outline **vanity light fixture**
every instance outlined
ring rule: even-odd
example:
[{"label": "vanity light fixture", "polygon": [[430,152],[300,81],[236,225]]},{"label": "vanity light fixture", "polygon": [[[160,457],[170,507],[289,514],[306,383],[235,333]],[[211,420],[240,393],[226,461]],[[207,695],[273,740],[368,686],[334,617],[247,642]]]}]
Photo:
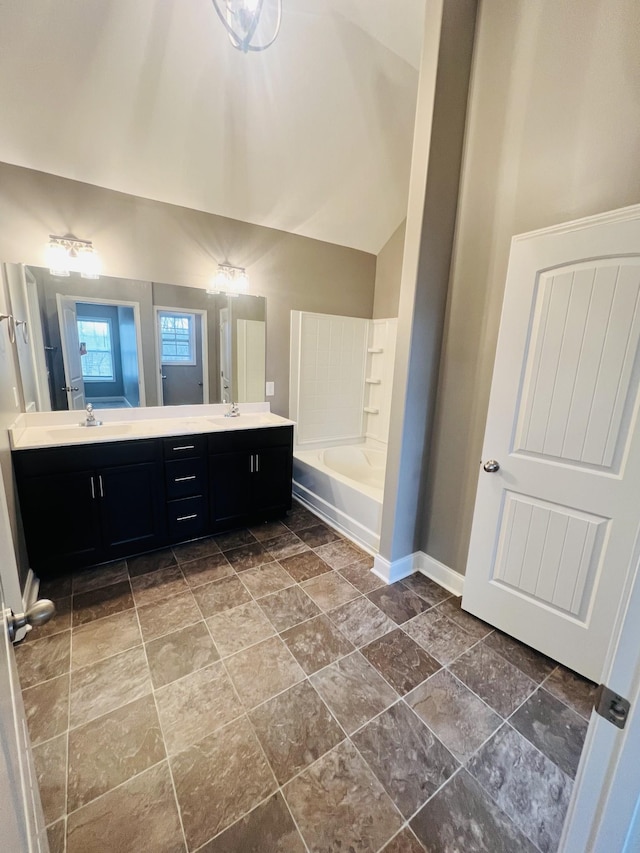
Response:
[{"label": "vanity light fixture", "polygon": [[[282,9],[282,0],[212,0],[216,13],[226,30],[232,45],[243,52],[259,52],[264,50],[274,43],[280,30]],[[266,40],[259,44],[254,44],[254,39],[260,34],[268,34]]]},{"label": "vanity light fixture", "polygon": [[99,257],[91,241],[80,240],[69,234],[64,236],[50,235],[47,251],[47,261],[50,273],[58,277],[68,277],[71,271],[79,272],[82,278],[91,279],[99,279],[100,263]]},{"label": "vanity light fixture", "polygon": [[227,264],[219,264],[217,272],[213,280],[211,287],[207,289],[207,292],[212,294],[219,293],[225,293],[230,296],[237,296],[247,293],[249,284],[248,277],[245,269]]}]

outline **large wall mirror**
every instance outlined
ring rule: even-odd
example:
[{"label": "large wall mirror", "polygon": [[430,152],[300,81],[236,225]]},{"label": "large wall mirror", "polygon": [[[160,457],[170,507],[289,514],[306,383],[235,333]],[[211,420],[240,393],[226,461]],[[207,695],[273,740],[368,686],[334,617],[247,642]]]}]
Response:
[{"label": "large wall mirror", "polygon": [[264,401],[265,390],[266,302],[263,296],[212,294],[198,288],[103,276],[95,280],[83,279],[77,272],[60,278],[41,267],[12,265],[15,269],[9,279],[13,299],[23,306],[27,322],[20,326],[18,353],[27,409],[53,410],[82,409],[90,402],[97,408],[123,408],[143,406]]}]

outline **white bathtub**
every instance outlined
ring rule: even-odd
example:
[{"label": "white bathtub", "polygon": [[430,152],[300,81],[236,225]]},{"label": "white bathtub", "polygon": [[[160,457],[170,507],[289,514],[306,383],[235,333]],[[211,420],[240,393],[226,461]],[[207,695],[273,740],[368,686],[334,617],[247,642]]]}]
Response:
[{"label": "white bathtub", "polygon": [[295,496],[330,523],[371,552],[377,552],[379,548],[386,454],[383,450],[363,444],[359,445],[346,445],[295,451],[293,463],[293,491]]}]

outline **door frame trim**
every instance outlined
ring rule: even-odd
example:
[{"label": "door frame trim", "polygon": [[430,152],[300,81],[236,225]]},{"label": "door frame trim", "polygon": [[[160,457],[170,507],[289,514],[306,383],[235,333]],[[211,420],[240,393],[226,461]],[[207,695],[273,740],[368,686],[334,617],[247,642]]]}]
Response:
[{"label": "door frame trim", "polygon": [[201,347],[203,390],[203,404],[208,404],[210,398],[209,393],[209,372],[208,349],[208,309],[186,308],[181,308],[169,306],[153,305],[154,316],[155,360],[158,405],[163,407],[162,365],[160,347],[160,340],[158,332],[158,312],[165,311],[177,313],[199,315],[201,319]]},{"label": "door frame trim", "polygon": [[146,399],[142,342],[141,329],[141,320],[140,303],[136,301],[125,300],[121,299],[111,299],[98,297],[78,296],[71,294],[57,294],[64,298],[73,300],[77,303],[100,304],[116,306],[131,307],[134,313],[134,317],[138,363],[138,384],[140,401],[139,406],[146,407]]}]

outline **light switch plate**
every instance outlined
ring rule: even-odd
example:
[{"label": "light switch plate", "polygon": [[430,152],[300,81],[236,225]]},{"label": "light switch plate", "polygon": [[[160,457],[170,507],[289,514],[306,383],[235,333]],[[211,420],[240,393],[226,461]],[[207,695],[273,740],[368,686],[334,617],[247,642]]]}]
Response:
[{"label": "light switch plate", "polygon": [[267,397],[271,397],[275,395],[275,383],[272,381],[267,381],[266,384],[266,389],[265,394]]}]

